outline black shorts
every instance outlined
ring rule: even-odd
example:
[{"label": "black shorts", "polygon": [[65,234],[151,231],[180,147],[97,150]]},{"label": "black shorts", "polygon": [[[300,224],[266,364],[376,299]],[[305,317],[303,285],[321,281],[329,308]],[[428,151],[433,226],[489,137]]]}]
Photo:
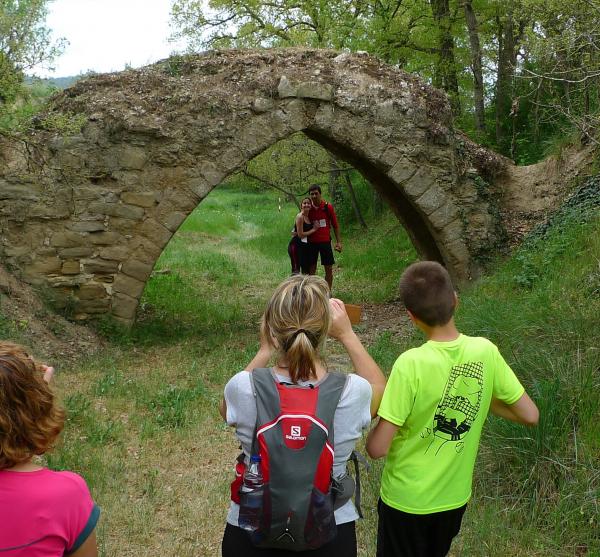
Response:
[{"label": "black shorts", "polygon": [[298,552],[276,549],[268,549],[258,548],[253,545],[246,531],[236,526],[227,523],[222,543],[222,557],[296,557],[304,554],[310,557],[357,557],[357,547],[355,527],[355,521],[337,525],[337,535],[332,541],[314,550]]},{"label": "black shorts", "polygon": [[395,509],[387,505],[380,499],[378,503],[378,514],[377,557],[443,557],[447,555],[453,539],[459,532],[466,505],[459,508],[441,512],[421,515],[406,513]]},{"label": "black shorts", "polygon": [[335,261],[333,251],[331,246],[331,242],[310,243],[309,241],[308,245],[309,249],[309,261],[312,266],[316,265],[318,261],[319,253],[321,258],[321,265],[326,266],[334,265]]}]

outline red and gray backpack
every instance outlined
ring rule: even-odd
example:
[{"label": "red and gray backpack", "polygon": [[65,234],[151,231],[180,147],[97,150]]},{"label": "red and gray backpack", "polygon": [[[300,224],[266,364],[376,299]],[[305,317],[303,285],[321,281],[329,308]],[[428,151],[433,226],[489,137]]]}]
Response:
[{"label": "red and gray backpack", "polygon": [[[338,403],[349,376],[341,373],[330,373],[318,384],[305,386],[279,382],[271,369],[256,369],[250,374],[257,408],[257,422],[252,444],[252,454],[260,455],[264,485],[260,531],[253,534],[252,539],[256,546],[301,551],[316,548],[332,540],[337,533],[333,511],[342,501],[334,501],[336,492],[332,488],[332,472],[334,453],[333,420]],[[239,492],[245,466],[243,458],[239,458],[236,468],[236,479],[232,485],[232,500],[240,504]],[[344,502],[350,498],[351,493],[344,496]]]}]

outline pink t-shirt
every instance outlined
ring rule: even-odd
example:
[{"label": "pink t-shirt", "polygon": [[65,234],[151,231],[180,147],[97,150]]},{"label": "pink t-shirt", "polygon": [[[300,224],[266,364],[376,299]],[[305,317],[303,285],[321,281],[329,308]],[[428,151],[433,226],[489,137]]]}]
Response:
[{"label": "pink t-shirt", "polygon": [[31,472],[20,472],[0,470],[0,556],[5,557],[60,557],[78,549],[94,530],[100,511],[93,501],[85,481],[77,474],[70,472],[57,472],[45,469]]}]

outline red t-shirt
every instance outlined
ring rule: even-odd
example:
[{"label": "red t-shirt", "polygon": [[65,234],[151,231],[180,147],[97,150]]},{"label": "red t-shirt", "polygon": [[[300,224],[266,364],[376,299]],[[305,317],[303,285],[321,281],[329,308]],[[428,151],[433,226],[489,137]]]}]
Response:
[{"label": "red t-shirt", "polygon": [[99,509],[94,503],[84,480],[77,474],[70,472],[57,472],[45,469],[31,472],[20,472],[0,470],[0,555],[8,557],[61,557],[79,548],[93,531],[99,517]]},{"label": "red t-shirt", "polygon": [[310,209],[308,217],[311,222],[316,226],[315,223],[318,222],[319,226],[315,232],[308,237],[310,243],[330,242],[331,238],[330,227],[337,228],[338,224],[335,211],[332,205],[322,200],[320,206],[316,208],[314,206]]}]

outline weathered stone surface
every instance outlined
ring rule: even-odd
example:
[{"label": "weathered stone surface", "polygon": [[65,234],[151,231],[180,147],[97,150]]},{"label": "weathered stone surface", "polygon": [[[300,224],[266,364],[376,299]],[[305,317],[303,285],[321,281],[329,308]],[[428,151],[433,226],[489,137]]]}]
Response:
[{"label": "weathered stone surface", "polygon": [[429,215],[429,220],[435,229],[439,231],[447,225],[459,217],[459,211],[455,204],[450,199],[446,199],[444,204],[435,211]]},{"label": "weathered stone surface", "polygon": [[182,222],[187,218],[186,214],[178,212],[173,212],[167,216],[163,221],[162,219],[162,224],[171,231],[174,232],[178,229]]},{"label": "weathered stone surface", "polygon": [[31,253],[31,246],[13,246],[4,248],[4,253],[6,257],[19,257]]},{"label": "weathered stone surface", "polygon": [[91,300],[106,297],[107,293],[105,286],[101,284],[95,283],[90,282],[82,285],[77,292],[77,297],[81,300]]},{"label": "weathered stone surface", "polygon": [[80,273],[80,265],[79,261],[75,260],[70,260],[64,262],[61,269],[61,273],[65,275],[75,275]]},{"label": "weathered stone surface", "polygon": [[388,176],[398,185],[403,186],[405,182],[412,178],[417,172],[418,168],[410,161],[406,159],[402,158],[396,162],[396,163],[388,173]]},{"label": "weathered stone surface", "polygon": [[57,257],[43,257],[35,260],[30,264],[25,267],[25,273],[30,276],[54,273],[60,272],[62,265],[62,261]]},{"label": "weathered stone surface", "polygon": [[260,97],[255,99],[252,103],[252,108],[253,112],[258,113],[262,113],[270,111],[274,107],[274,103],[272,99],[264,98]]},{"label": "weathered stone surface", "polygon": [[115,292],[112,297],[112,307],[111,309],[113,316],[124,319],[128,322],[134,318],[138,303],[138,299],[119,292]]},{"label": "weathered stone surface", "polygon": [[127,275],[120,273],[117,276],[114,282],[113,287],[114,292],[119,292],[130,296],[137,299],[141,296],[145,285],[145,283]]},{"label": "weathered stone surface", "polygon": [[101,259],[96,258],[94,259],[88,259],[82,260],[84,272],[92,274],[97,273],[115,273],[118,269],[118,261],[109,261]]},{"label": "weathered stone surface", "polygon": [[402,189],[410,199],[416,200],[434,185],[435,179],[424,167],[420,167],[414,175],[403,184]]},{"label": "weathered stone surface", "polygon": [[100,248],[98,254],[101,258],[111,260],[123,261],[127,259],[130,255],[130,251],[128,247],[124,246],[112,246],[104,247]]},{"label": "weathered stone surface", "polygon": [[153,267],[140,261],[134,260],[130,260],[122,264],[121,272],[127,275],[135,278],[143,282],[147,280],[151,273]]},{"label": "weathered stone surface", "polygon": [[81,246],[86,243],[86,238],[80,234],[74,232],[66,231],[61,232],[57,232],[53,233],[50,239],[50,245],[51,245],[57,248],[67,248]]},{"label": "weathered stone surface", "polygon": [[278,94],[280,98],[287,98],[296,96],[296,91],[286,76],[281,76],[278,86]]},{"label": "weathered stone surface", "polygon": [[154,243],[162,248],[168,243],[172,236],[172,232],[167,228],[154,219],[150,218],[145,220],[139,230],[140,234],[153,241]]},{"label": "weathered stone surface", "polygon": [[121,195],[121,199],[124,203],[132,205],[140,206],[145,208],[152,207],[157,204],[157,197],[155,193],[145,193],[123,192]]},{"label": "weathered stone surface", "polygon": [[123,243],[125,239],[124,236],[116,232],[110,231],[103,231],[91,234],[87,237],[87,241],[94,245],[106,245],[119,244]]},{"label": "weathered stone surface", "polygon": [[141,170],[147,162],[147,154],[145,150],[139,147],[128,145],[123,145],[117,150],[118,162],[121,168],[130,169]]},{"label": "weathered stone surface", "polygon": [[80,247],[67,248],[59,250],[59,256],[64,259],[68,259],[86,257],[91,256],[93,252],[93,248],[85,246],[78,246]]},{"label": "weathered stone surface", "polygon": [[88,211],[93,214],[94,213],[105,215],[134,220],[139,220],[143,217],[145,212],[143,208],[137,206],[118,203],[113,203],[91,202],[88,207]]},{"label": "weathered stone surface", "polygon": [[333,97],[333,88],[330,84],[315,82],[303,82],[298,85],[296,89],[296,96],[300,98],[317,99],[315,100],[331,101]]},{"label": "weathered stone surface", "polygon": [[422,195],[415,202],[425,215],[429,215],[441,207],[447,199],[447,195],[438,185],[434,184]]},{"label": "weathered stone surface", "polygon": [[77,232],[91,232],[104,231],[105,227],[104,223],[100,221],[80,221],[67,225],[70,230]]}]

